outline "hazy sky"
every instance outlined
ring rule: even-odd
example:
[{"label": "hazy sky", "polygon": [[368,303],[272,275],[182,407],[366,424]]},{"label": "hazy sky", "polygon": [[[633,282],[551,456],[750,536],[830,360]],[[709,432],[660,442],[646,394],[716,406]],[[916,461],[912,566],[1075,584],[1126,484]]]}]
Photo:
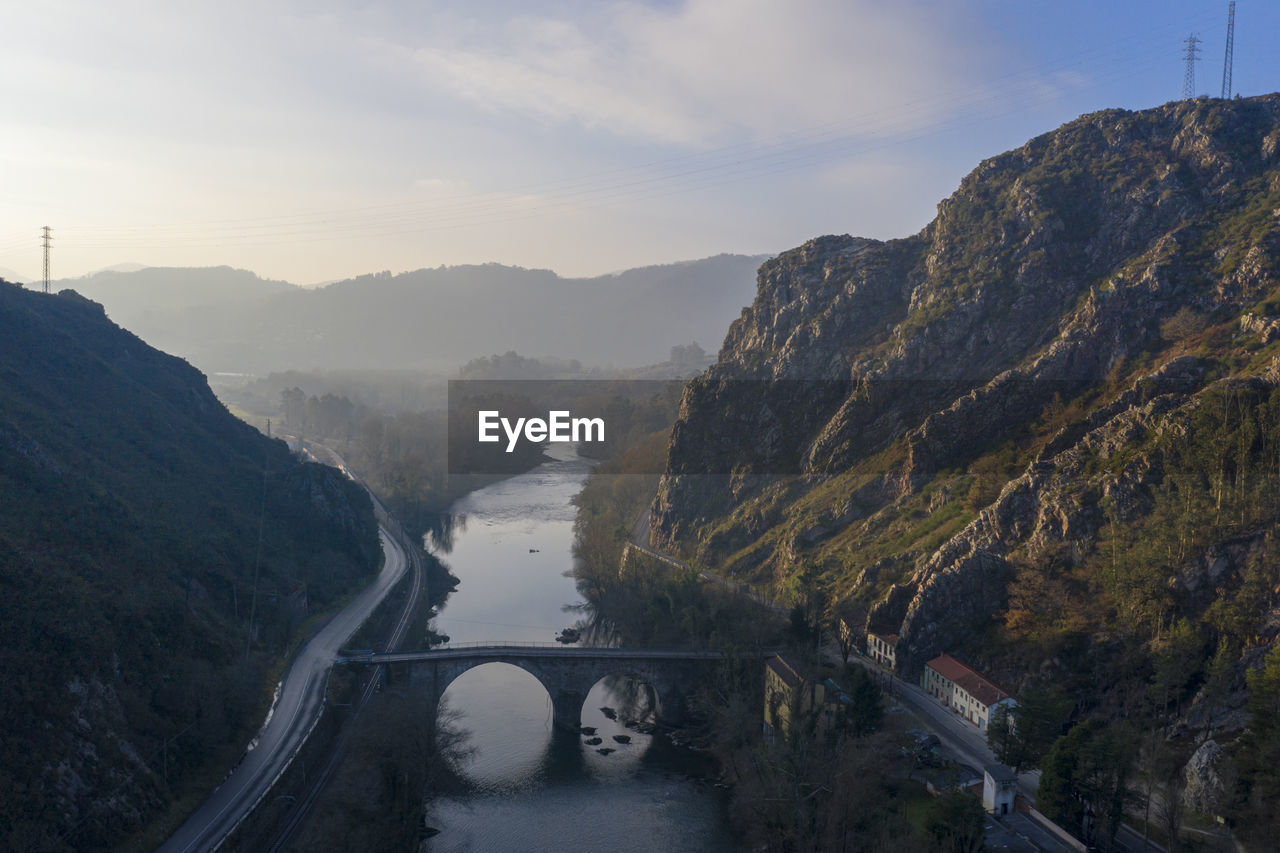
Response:
[{"label": "hazy sky", "polygon": [[[1197,91],[1220,93],[1227,2],[1203,0],[1008,2],[1001,0],[737,0],[453,2],[20,2],[0,0],[0,267],[40,276],[39,226],[54,228],[53,276],[63,278],[121,262],[187,266],[228,264],[304,284],[367,272],[494,261],[581,275],[727,252],[773,253],[827,232],[889,238],[916,232],[975,163],[1095,108],[1152,106],[1181,96],[1181,40],[1194,30],[1205,40]],[[1239,0],[1233,89],[1247,96],[1280,89],[1280,2]]]}]

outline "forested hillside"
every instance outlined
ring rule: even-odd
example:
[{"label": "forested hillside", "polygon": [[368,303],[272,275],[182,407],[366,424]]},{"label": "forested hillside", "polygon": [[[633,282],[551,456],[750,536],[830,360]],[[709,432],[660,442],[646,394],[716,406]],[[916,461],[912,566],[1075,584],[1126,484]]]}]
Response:
[{"label": "forested hillside", "polygon": [[380,550],[368,496],[333,469],[297,460],[282,442],[269,440],[225,411],[196,369],[145,344],[107,320],[101,307],[70,291],[47,296],[4,283],[0,285],[0,649],[0,847],[12,850],[78,850],[110,847],[143,826],[191,784],[215,782],[226,769],[208,764],[232,759],[261,720],[270,697],[269,670],[283,655],[299,622],[345,593],[377,568]]}]

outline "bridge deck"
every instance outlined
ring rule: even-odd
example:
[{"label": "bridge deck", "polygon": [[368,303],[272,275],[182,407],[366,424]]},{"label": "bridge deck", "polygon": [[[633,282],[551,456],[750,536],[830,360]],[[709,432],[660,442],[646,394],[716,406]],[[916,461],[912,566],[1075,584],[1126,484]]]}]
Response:
[{"label": "bridge deck", "polygon": [[545,644],[460,644],[436,649],[341,656],[335,660],[340,663],[377,664],[453,660],[472,658],[488,658],[497,656],[519,658],[570,659],[685,660],[718,660],[724,657],[723,652],[704,650],[598,647],[586,647]]}]

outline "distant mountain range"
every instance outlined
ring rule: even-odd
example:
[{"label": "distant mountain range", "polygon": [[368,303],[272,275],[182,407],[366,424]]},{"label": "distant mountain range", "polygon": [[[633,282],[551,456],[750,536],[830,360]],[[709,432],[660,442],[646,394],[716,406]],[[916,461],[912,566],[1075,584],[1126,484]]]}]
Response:
[{"label": "distant mountain range", "polygon": [[184,357],[207,372],[259,373],[291,369],[427,369],[449,371],[472,359],[513,350],[523,354],[579,360],[587,364],[633,366],[664,361],[673,347],[698,342],[710,349],[754,296],[755,271],[767,256],[721,255],[701,260],[640,268],[593,278],[563,278],[553,272],[492,264],[425,269],[394,275],[384,271],[309,289],[265,279],[247,271],[228,268],[146,268],[130,272],[106,271],[58,283],[102,304],[112,319],[160,349]]}]

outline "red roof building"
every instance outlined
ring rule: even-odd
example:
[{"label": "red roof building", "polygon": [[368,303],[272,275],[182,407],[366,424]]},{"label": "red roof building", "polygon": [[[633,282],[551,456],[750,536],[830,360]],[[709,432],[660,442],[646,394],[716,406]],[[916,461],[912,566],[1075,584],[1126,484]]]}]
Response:
[{"label": "red roof building", "polygon": [[943,654],[925,664],[921,685],[926,692],[982,730],[986,730],[992,709],[1001,703],[1014,708],[1016,703],[1010,694],[997,686],[983,675],[948,654]]}]

